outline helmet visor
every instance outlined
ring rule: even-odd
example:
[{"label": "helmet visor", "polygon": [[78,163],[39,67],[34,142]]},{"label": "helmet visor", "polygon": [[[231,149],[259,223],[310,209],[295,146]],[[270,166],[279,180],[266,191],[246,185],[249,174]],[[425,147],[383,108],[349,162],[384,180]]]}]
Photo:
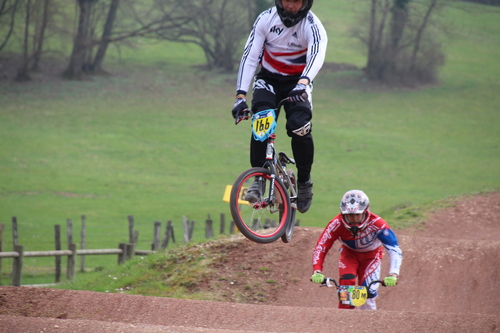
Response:
[{"label": "helmet visor", "polygon": [[365,213],[361,213],[363,214],[344,214],[344,218],[349,225],[354,227],[358,227],[362,225],[365,219]]}]

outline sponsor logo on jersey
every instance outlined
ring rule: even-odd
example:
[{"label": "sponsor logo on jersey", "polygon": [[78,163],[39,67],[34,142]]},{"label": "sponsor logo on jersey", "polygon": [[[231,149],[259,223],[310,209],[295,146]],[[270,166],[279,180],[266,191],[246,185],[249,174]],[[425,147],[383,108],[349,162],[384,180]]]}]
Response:
[{"label": "sponsor logo on jersey", "polygon": [[277,35],[281,35],[281,34],[284,30],[284,28],[280,28],[276,26],[274,26],[270,29],[270,33],[276,33]]}]

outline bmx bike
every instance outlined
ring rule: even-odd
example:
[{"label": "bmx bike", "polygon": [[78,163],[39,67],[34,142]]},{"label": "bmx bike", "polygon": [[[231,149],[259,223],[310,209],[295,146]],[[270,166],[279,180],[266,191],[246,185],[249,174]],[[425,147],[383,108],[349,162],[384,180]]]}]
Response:
[{"label": "bmx bike", "polygon": [[371,286],[376,283],[380,283],[382,286],[386,286],[382,280],[376,280],[369,282],[368,286],[346,285],[339,285],[335,279],[330,278],[326,277],[321,286],[332,287],[336,287],[340,304],[355,306],[361,306],[366,303],[368,298],[373,298],[374,296],[370,291]]},{"label": "bmx bike", "polygon": [[[270,243],[280,239],[285,243],[290,242],[294,230],[297,207],[297,186],[295,172],[287,167],[290,163],[295,165],[295,161],[283,152],[276,153],[274,145],[276,137],[275,131],[276,125],[276,115],[280,109],[289,99],[285,98],[279,102],[275,109],[268,109],[255,113],[247,109],[235,116],[235,124],[252,117],[252,131],[254,139],[267,143],[266,156],[266,161],[262,167],[253,167],[242,172],[235,180],[231,191],[229,201],[231,213],[235,224],[240,232],[249,239],[258,243]],[[260,198],[254,203],[244,199],[249,187],[255,180],[260,186]]]}]

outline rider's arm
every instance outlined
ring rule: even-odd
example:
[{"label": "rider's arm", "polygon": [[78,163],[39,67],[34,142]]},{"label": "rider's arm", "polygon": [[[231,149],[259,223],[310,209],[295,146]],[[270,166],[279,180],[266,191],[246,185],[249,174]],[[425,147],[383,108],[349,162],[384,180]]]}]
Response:
[{"label": "rider's arm", "polygon": [[329,223],[322,233],[318,239],[316,246],[313,253],[313,270],[321,272],[323,268],[323,264],[326,256],[328,252],[332,246],[334,242],[338,237],[335,233],[340,225],[340,221],[336,218],[329,222]]},{"label": "rider's arm", "polygon": [[306,32],[308,40],[308,48],[306,65],[298,83],[302,83],[306,85],[313,81],[323,65],[325,59],[328,40],[326,31],[321,22],[314,14],[310,12],[313,18],[313,23],[305,25],[307,28]]},{"label": "rider's arm", "polygon": [[237,79],[237,98],[246,98],[244,97],[238,97],[238,95],[246,95],[252,81],[257,68],[259,64],[266,37],[266,31],[265,27],[270,15],[270,11],[265,11],[257,18],[254,24],[246,43],[240,63]]},{"label": "rider's arm", "polygon": [[387,228],[382,230],[378,237],[382,243],[384,247],[388,253],[390,260],[390,264],[389,275],[395,274],[395,278],[399,276],[402,259],[402,251],[399,246],[397,237],[394,233],[390,228]]}]

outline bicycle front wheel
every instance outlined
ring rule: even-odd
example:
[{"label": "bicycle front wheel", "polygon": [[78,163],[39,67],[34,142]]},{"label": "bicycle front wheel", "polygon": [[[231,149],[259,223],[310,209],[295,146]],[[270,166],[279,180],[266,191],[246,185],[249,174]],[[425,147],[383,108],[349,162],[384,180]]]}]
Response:
[{"label": "bicycle front wheel", "polygon": [[[274,197],[270,199],[271,177],[271,173],[268,169],[262,168],[251,168],[240,174],[233,184],[230,197],[230,209],[234,222],[238,229],[244,236],[253,241],[259,243],[269,243],[275,241],[281,237],[285,231],[291,214],[291,206],[288,193],[283,183],[277,177],[274,181]],[[258,200],[247,201],[246,194],[247,190],[255,180],[261,180],[261,192]]]},{"label": "bicycle front wheel", "polygon": [[289,169],[288,168],[287,173],[288,177],[284,183],[290,198],[291,206],[290,217],[286,229],[281,238],[284,243],[289,243],[292,238],[296,221],[297,203],[297,186],[295,174],[293,170]]}]

